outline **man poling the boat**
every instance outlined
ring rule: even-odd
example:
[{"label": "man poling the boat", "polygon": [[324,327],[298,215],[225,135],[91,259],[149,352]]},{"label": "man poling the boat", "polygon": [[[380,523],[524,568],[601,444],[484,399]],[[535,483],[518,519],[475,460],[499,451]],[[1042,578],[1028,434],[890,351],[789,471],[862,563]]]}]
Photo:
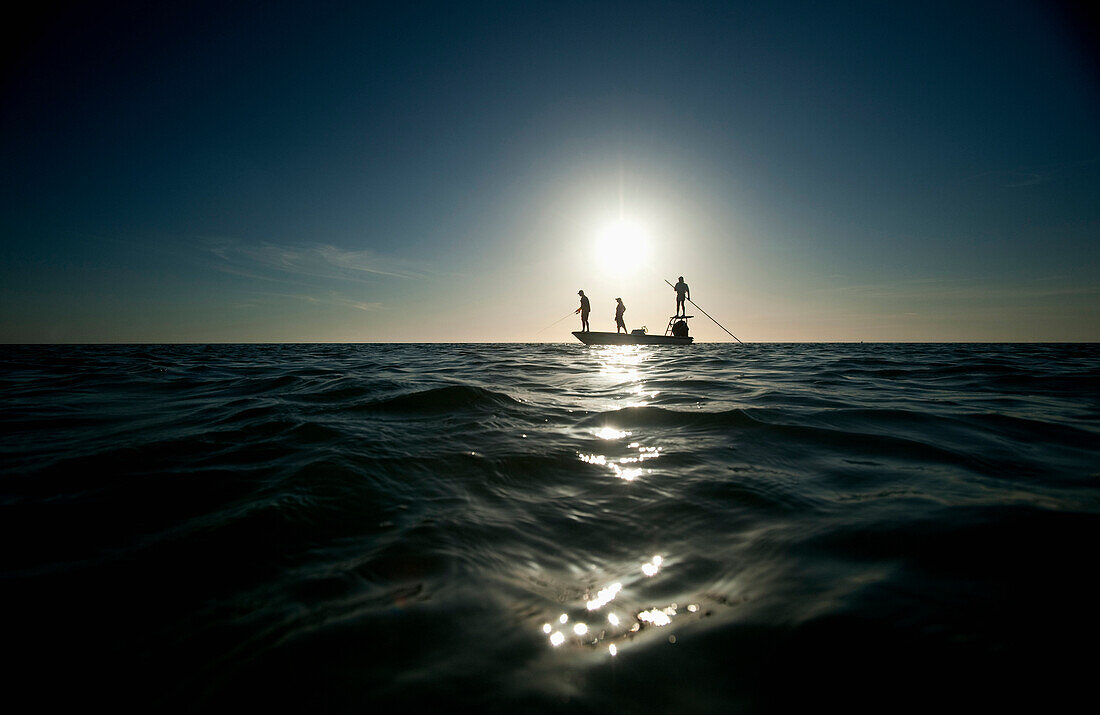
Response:
[{"label": "man poling the boat", "polygon": [[690,290],[688,286],[684,281],[684,276],[679,276],[677,284],[673,288],[677,295],[676,302],[676,311],[675,316],[686,315],[685,298],[690,301]]},{"label": "man poling the boat", "polygon": [[[687,295],[686,300],[696,307],[701,312],[725,332],[735,339],[738,343],[743,344],[741,340],[734,335],[720,323],[711,316],[697,304],[691,300],[689,295]],[[683,276],[679,277],[680,284],[684,285],[685,293],[687,293],[687,285],[683,283]],[[677,290],[679,297],[679,291],[677,286],[673,286],[666,278],[665,282],[676,290]],[[678,307],[680,302],[678,296]]]}]

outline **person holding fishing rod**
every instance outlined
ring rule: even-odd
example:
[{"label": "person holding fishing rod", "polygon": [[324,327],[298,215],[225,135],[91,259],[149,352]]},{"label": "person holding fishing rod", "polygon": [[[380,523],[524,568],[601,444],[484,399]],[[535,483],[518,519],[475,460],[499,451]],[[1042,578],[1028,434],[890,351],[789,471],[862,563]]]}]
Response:
[{"label": "person holding fishing rod", "polygon": [[580,297],[580,307],[574,312],[580,314],[582,325],[581,332],[589,332],[590,330],[588,319],[591,309],[590,302],[583,290],[579,290],[578,294]]},{"label": "person holding fishing rod", "polygon": [[676,312],[674,317],[678,317],[682,315],[686,315],[686,311],[685,298],[690,301],[690,291],[688,286],[684,281],[684,277],[679,275],[678,282],[673,288],[677,295],[676,302]]}]

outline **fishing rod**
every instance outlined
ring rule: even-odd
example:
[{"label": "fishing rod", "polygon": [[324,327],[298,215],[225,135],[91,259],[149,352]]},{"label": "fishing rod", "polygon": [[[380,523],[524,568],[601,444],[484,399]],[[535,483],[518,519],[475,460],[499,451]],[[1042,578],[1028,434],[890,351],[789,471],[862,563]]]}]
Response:
[{"label": "fishing rod", "polygon": [[[734,335],[711,316],[697,304],[689,298],[687,298],[688,302],[689,302],[710,319],[723,330],[741,344],[744,345],[742,341]],[[674,285],[666,279],[665,280],[666,284],[675,289]]]},{"label": "fishing rod", "polygon": [[537,335],[553,326],[570,317],[576,314],[575,310],[550,324],[536,332],[536,336]]}]

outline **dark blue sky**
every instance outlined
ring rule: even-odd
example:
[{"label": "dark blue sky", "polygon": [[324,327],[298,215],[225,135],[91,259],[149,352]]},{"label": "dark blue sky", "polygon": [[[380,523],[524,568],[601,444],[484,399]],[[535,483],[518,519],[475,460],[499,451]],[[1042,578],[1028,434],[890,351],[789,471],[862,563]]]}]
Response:
[{"label": "dark blue sky", "polygon": [[[128,3],[58,4],[25,27],[8,28],[0,125],[2,264],[0,268],[0,340],[18,341],[523,340],[570,309],[578,286],[603,302],[623,294],[638,322],[659,323],[668,302],[660,278],[686,274],[700,303],[756,340],[1095,340],[1100,338],[1100,98],[1091,18],[1072,6],[1046,3],[554,3],[466,4],[216,3],[157,8]],[[633,268],[595,253],[601,222],[622,215],[645,227]]]}]

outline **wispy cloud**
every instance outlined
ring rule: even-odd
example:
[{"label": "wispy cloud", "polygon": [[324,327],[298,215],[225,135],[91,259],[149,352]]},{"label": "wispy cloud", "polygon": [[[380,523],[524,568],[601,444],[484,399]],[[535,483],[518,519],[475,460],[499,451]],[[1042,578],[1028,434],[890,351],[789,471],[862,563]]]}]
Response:
[{"label": "wispy cloud", "polygon": [[1007,170],[993,170],[983,172],[967,177],[966,181],[984,181],[992,183],[1004,188],[1017,188],[1044,184],[1073,170],[1096,163],[1098,159],[1088,159],[1048,165],[1028,167],[1023,167]]},{"label": "wispy cloud", "polygon": [[213,258],[211,267],[219,271],[256,279],[312,285],[319,281],[325,282],[336,281],[363,283],[385,278],[416,279],[423,277],[423,273],[396,259],[387,258],[368,250],[353,251],[326,244],[279,245],[268,243],[249,244],[235,239],[204,239],[202,245]]},{"label": "wispy cloud", "polygon": [[816,289],[814,293],[858,295],[862,298],[918,300],[933,298],[965,301],[984,300],[1003,301],[1013,299],[1038,299],[1059,297],[1100,295],[1100,285],[1070,282],[1058,277],[1043,277],[1026,281],[1008,282],[974,278],[943,279],[939,278],[916,279],[887,283],[861,284],[842,284]]},{"label": "wispy cloud", "polygon": [[[352,299],[335,292],[325,292],[313,294],[301,293],[256,292],[252,295],[277,298],[316,304],[325,304],[346,307],[367,312],[372,312],[384,309],[385,305],[380,302],[371,302]],[[253,302],[240,303],[238,307],[262,307],[263,303]]]},{"label": "wispy cloud", "polygon": [[[424,277],[424,273],[399,260],[385,257],[370,251],[353,251],[326,244],[278,245],[270,243],[249,244],[235,239],[207,238],[199,242],[208,267],[219,272],[247,279],[234,287],[256,297],[241,304],[241,308],[260,308],[273,298],[304,303],[329,305],[369,312],[379,311],[385,307],[383,303],[370,300],[371,294],[383,290],[383,284],[395,280],[415,280]],[[255,289],[256,281],[264,282],[270,289]]]}]

